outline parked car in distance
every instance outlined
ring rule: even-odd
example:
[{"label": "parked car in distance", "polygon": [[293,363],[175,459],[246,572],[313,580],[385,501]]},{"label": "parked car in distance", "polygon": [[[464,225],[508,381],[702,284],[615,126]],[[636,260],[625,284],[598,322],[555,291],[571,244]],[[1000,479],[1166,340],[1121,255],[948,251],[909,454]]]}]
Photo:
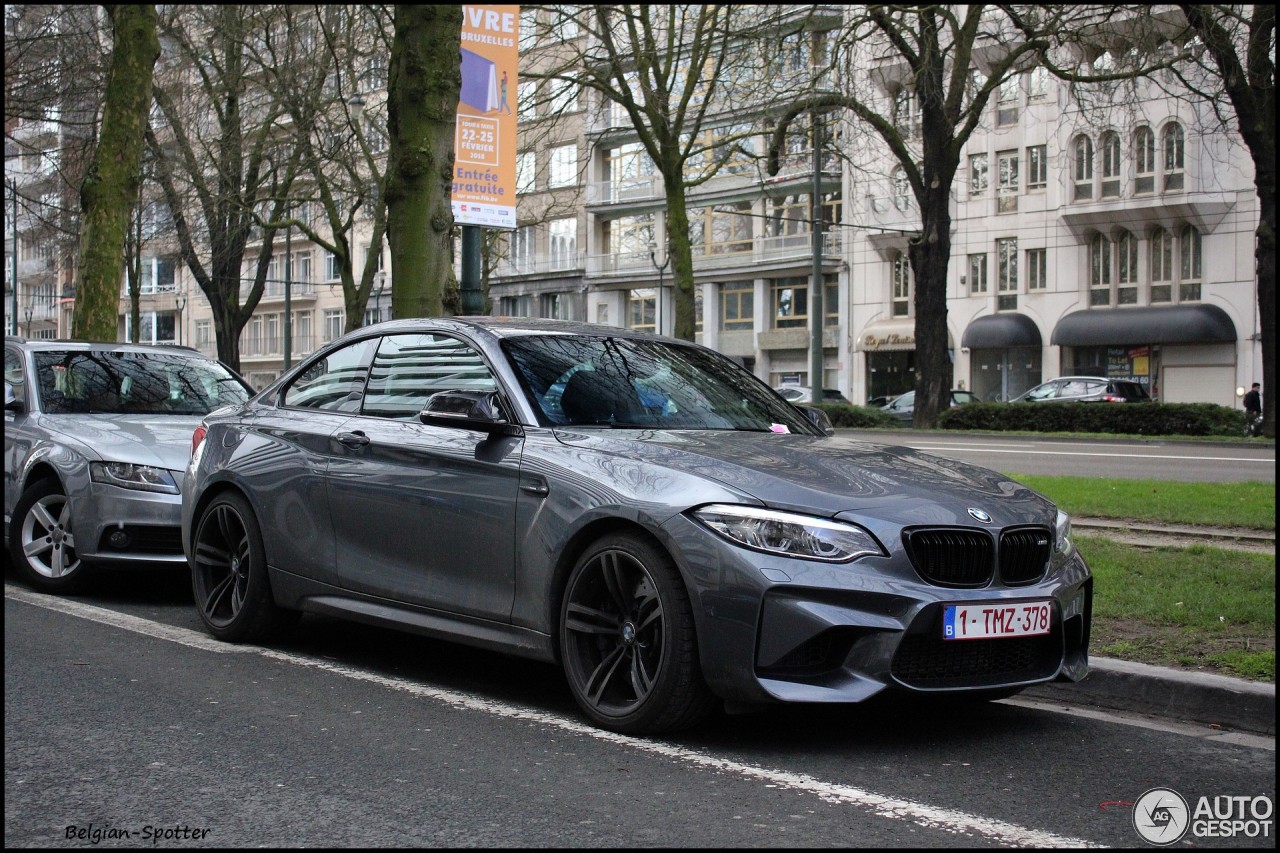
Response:
[{"label": "parked car in distance", "polygon": [[[813,403],[813,392],[811,386],[783,385],[774,389],[781,396],[789,402],[802,404]],[[823,389],[821,402],[828,403],[851,404],[847,397],[837,389]]]},{"label": "parked car in distance", "polygon": [[1150,402],[1151,398],[1146,388],[1139,383],[1132,381],[1083,376],[1067,376],[1050,380],[1034,387],[1014,398],[1009,402]]},{"label": "parked car in distance", "polygon": [[[904,425],[911,426],[913,422],[915,391],[910,391],[901,395],[882,407],[882,411],[892,414]],[[951,390],[950,403],[951,409],[969,403],[978,402],[977,396],[971,392],[962,390]]]},{"label": "parked car in distance", "polygon": [[67,593],[83,585],[91,567],[149,565],[180,567],[185,564],[180,535],[180,490],[193,432],[201,417],[222,406],[246,401],[252,391],[242,379],[218,362],[186,347],[27,340],[5,337],[5,540],[14,566],[33,586],[46,592]]},{"label": "parked car in distance", "polygon": [[1086,675],[1092,579],[1069,534],[1069,519],[1047,499],[999,473],[906,449],[826,434],[750,372],[705,346],[614,327],[518,318],[469,317],[392,321],[355,330],[313,354],[249,401],[207,416],[196,433],[183,491],[183,533],[199,617],[213,636],[233,643],[270,639],[305,610],[403,629],[559,664],[584,716],[609,731],[648,733],[692,727],[719,703],[860,702],[885,691],[989,698],[1055,679],[1078,680]]}]

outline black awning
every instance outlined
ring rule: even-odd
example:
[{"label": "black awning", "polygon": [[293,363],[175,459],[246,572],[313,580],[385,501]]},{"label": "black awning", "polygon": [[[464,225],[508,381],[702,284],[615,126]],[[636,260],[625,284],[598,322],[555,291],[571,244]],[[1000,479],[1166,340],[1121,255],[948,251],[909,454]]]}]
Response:
[{"label": "black awning", "polygon": [[1067,346],[1117,346],[1135,344],[1165,344],[1233,342],[1238,340],[1234,324],[1224,310],[1215,305],[1178,305],[1180,306],[1101,309],[1079,311],[1063,317],[1052,332],[1051,344]]},{"label": "black awning", "polygon": [[998,348],[1042,346],[1042,337],[1039,329],[1031,319],[1021,314],[1007,313],[980,317],[969,324],[962,336],[961,347],[968,348],[996,349]]}]

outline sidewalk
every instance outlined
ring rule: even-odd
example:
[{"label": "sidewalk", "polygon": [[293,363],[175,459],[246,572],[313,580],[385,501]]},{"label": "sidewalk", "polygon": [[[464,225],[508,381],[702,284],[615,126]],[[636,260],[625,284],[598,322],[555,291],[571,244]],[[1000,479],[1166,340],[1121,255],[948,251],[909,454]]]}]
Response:
[{"label": "sidewalk", "polygon": [[1151,715],[1197,724],[1271,736],[1275,736],[1275,686],[1215,674],[1183,671],[1115,659],[1091,657],[1089,674],[1084,681],[1074,684],[1056,683],[1029,688],[1020,695],[1075,705],[1086,705]]}]

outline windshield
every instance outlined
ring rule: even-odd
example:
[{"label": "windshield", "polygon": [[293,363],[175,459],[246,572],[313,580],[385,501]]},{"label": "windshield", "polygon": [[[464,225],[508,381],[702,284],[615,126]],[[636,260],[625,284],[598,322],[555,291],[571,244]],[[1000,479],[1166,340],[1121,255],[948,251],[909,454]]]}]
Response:
[{"label": "windshield", "polygon": [[655,340],[582,336],[550,335],[513,338],[502,344],[545,426],[773,431],[812,434],[819,432],[800,411],[783,400],[745,369],[710,350]]},{"label": "windshield", "polygon": [[246,401],[250,392],[231,372],[215,361],[160,352],[151,353],[94,351],[39,351],[34,356],[37,386],[41,410],[51,414],[86,413],[105,414],[204,415],[221,406]]}]

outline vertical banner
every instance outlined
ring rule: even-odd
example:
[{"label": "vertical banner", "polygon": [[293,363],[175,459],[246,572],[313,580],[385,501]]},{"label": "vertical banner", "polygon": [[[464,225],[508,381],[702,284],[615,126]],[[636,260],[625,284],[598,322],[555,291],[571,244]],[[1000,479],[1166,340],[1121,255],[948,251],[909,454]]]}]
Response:
[{"label": "vertical banner", "polygon": [[464,5],[461,38],[461,65],[462,79],[455,140],[455,169],[452,190],[452,210],[457,224],[514,229],[516,225],[516,104],[520,7],[516,5]]}]

